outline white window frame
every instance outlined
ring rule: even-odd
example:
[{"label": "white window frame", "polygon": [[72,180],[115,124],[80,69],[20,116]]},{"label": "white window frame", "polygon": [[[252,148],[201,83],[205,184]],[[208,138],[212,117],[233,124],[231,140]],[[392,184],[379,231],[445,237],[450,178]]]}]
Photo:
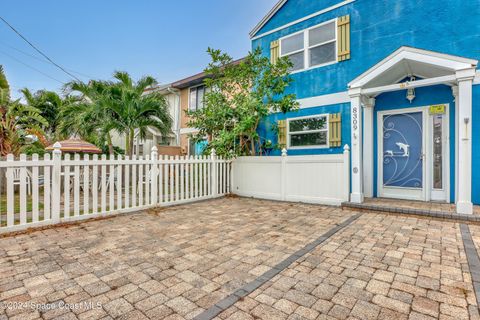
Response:
[{"label": "white window frame", "polygon": [[[329,141],[329,135],[330,127],[329,118],[329,114],[317,114],[315,115],[308,116],[289,118],[287,120],[287,149],[293,149],[291,150],[300,149],[323,149],[330,148]],[[326,144],[324,145],[297,146],[291,146],[291,135],[297,134],[308,133],[325,132],[326,132]],[[320,117],[325,117],[326,124],[326,128],[324,129],[311,130],[291,132],[290,129],[290,122],[297,120],[313,118],[318,118]]]},{"label": "white window frame", "polygon": [[[287,56],[304,51],[304,68],[293,71],[290,73],[292,74],[326,66],[338,63],[338,20],[339,19],[335,18],[302,30],[294,33],[292,33],[283,37],[279,38],[279,53],[280,57]],[[314,66],[310,66],[310,59],[309,50],[316,47],[326,44],[335,42],[335,60]],[[309,47],[309,31],[316,28],[320,27],[324,25],[332,23],[333,21],[335,25],[335,39],[326,41]],[[290,52],[287,54],[282,54],[282,40],[301,33],[305,34],[303,38],[304,42],[303,48],[295,51]]]},{"label": "white window frame", "polygon": [[[192,89],[197,88],[203,86],[204,88],[204,96],[205,98],[206,89],[207,87],[203,83],[201,84],[197,84],[199,85],[192,86],[188,88],[188,111],[194,111],[199,110],[198,107],[194,110],[191,109],[191,93]],[[197,102],[197,107],[198,105],[198,100]]]}]

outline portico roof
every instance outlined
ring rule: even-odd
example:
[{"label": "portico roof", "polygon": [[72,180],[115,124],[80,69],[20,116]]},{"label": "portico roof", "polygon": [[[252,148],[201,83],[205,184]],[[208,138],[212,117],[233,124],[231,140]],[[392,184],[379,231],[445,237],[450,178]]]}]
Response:
[{"label": "portico roof", "polygon": [[397,83],[408,76],[413,76],[424,79],[445,77],[445,82],[448,82],[448,75],[454,75],[458,71],[475,68],[478,62],[477,60],[420,49],[403,46],[356,78],[348,84],[350,89],[359,88],[365,89],[384,86]]}]

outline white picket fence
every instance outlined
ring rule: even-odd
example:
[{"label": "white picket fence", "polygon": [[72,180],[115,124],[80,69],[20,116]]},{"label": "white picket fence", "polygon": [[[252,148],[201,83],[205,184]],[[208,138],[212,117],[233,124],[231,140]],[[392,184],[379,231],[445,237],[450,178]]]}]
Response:
[{"label": "white picket fence", "polygon": [[[10,154],[5,161],[0,161],[0,169],[6,173],[6,191],[0,194],[0,233],[25,229],[30,227],[57,223],[108,215],[154,207],[185,203],[222,196],[230,192],[231,174],[231,161],[215,156],[214,150],[211,156],[180,157],[158,156],[155,146],[150,156],[135,158],[107,156],[86,155],[81,159],[77,153],[72,159],[69,154],[62,155],[59,149],[54,149],[52,157],[47,153],[41,161],[36,154],[29,161],[24,154],[17,161]],[[2,195],[7,205],[2,205]]]}]

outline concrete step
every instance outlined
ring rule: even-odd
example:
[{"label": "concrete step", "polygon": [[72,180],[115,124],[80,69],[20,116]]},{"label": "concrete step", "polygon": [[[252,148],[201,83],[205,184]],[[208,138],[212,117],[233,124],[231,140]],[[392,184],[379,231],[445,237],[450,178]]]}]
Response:
[{"label": "concrete step", "polygon": [[474,214],[470,215],[434,210],[418,209],[402,207],[397,207],[389,205],[385,205],[368,203],[361,203],[343,202],[341,206],[343,209],[347,209],[357,211],[364,211],[405,215],[421,216],[425,217],[449,220],[463,222],[473,222],[480,223],[480,216]]}]

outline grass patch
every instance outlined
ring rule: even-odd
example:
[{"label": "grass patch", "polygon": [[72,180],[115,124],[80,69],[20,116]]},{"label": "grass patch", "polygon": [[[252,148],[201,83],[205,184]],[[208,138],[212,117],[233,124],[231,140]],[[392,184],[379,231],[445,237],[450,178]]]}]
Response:
[{"label": "grass patch", "polygon": [[[7,207],[7,198],[6,194],[2,194],[1,196],[0,194],[0,212],[2,215],[6,215]],[[16,214],[20,211],[20,196],[17,192],[14,197],[14,210]],[[26,212],[32,211],[32,200],[31,195],[27,195],[27,207]],[[39,210],[43,210],[43,193],[39,193],[39,200],[38,206]]]}]

